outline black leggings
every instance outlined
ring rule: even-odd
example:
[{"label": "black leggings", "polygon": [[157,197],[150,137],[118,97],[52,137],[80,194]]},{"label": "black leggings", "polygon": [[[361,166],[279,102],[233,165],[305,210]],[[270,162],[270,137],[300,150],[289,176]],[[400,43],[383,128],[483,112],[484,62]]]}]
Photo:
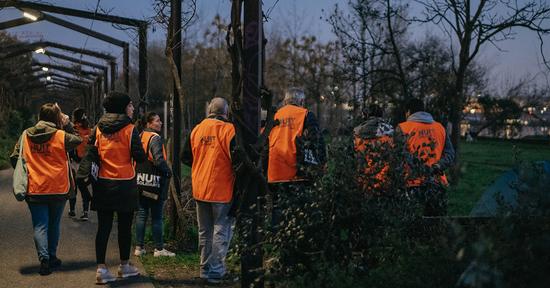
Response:
[{"label": "black leggings", "polygon": [[[97,210],[98,220],[98,229],[95,242],[96,246],[96,260],[97,264],[105,264],[105,261],[107,246],[111,230],[115,211],[109,210]],[[132,235],[131,230],[134,211],[130,212],[117,212],[118,232],[118,240],[120,259],[121,261],[125,261],[129,260],[131,247],[131,241]]]}]

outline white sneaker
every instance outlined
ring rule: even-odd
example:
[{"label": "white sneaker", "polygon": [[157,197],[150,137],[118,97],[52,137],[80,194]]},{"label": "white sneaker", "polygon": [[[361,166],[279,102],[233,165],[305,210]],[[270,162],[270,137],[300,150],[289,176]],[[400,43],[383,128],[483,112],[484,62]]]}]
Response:
[{"label": "white sneaker", "polygon": [[134,255],[140,257],[138,256],[142,256],[146,254],[146,250],[140,246],[136,246],[134,253]]},{"label": "white sneaker", "polygon": [[109,283],[110,282],[116,281],[116,277],[110,273],[108,269],[104,268],[98,268],[96,271],[96,284],[100,284],[100,285]]},{"label": "white sneaker", "polygon": [[140,275],[139,270],[133,265],[129,263],[127,264],[120,264],[118,270],[118,277],[121,278],[126,278]]},{"label": "white sneaker", "polygon": [[175,257],[176,254],[172,252],[165,249],[159,250],[155,249],[154,252],[154,257]]}]

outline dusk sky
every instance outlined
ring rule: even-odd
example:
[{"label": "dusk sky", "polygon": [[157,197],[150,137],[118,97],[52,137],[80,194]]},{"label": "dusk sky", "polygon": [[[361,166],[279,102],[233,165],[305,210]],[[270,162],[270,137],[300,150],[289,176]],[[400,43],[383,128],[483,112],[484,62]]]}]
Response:
[{"label": "dusk sky", "polygon": [[[542,62],[536,35],[519,29],[516,39],[501,43],[500,48],[508,52],[500,52],[492,46],[485,46],[478,60],[483,64],[490,68],[491,87],[498,88],[507,84],[502,81],[514,80],[527,77],[536,77],[536,82],[540,85],[547,86],[549,78],[545,69],[540,63]],[[264,0],[264,12],[270,11],[269,22],[265,24],[268,37],[275,32],[283,34],[292,30],[315,36],[322,41],[328,41],[334,38],[329,25],[325,20],[337,2],[342,8],[346,6],[347,0]],[[35,41],[42,39],[89,49],[108,52],[121,58],[122,50],[117,47],[59,26],[44,21],[9,29],[9,32],[26,41]],[[143,19],[153,14],[151,6],[152,0],[100,0],[100,7],[114,15]],[[198,0],[198,24],[202,26],[208,25],[217,13],[227,19],[229,14],[230,6],[230,0]],[[59,15],[54,15],[125,41],[132,41],[131,35],[116,29],[106,23]],[[48,0],[41,1],[60,6],[95,11],[97,0]],[[8,8],[0,11],[0,21],[5,21],[21,17],[21,11],[12,8]],[[414,37],[423,37],[428,32],[437,34],[441,32],[435,27],[413,27]],[[156,31],[149,31],[149,42],[164,42],[165,31],[157,27]],[[545,45],[546,54],[550,56],[550,45]],[[412,13],[420,11],[413,6]],[[194,29],[199,29],[197,24]]]}]

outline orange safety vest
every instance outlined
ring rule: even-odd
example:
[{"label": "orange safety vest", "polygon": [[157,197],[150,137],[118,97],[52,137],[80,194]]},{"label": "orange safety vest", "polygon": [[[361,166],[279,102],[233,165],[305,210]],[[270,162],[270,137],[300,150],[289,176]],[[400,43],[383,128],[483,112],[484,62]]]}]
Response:
[{"label": "orange safety vest", "polygon": [[57,130],[50,140],[44,143],[38,144],[29,140],[29,136],[24,137],[23,148],[23,157],[26,161],[28,172],[28,195],[63,195],[68,193],[70,188],[70,180],[68,156],[65,147],[65,132],[61,130]]},{"label": "orange safety vest", "polygon": [[[152,162],[153,158],[152,153],[148,150],[148,146],[153,137],[157,136],[160,137],[160,135],[154,132],[147,131],[143,131],[141,135],[141,139],[143,150],[147,153],[148,157],[148,160]],[[164,144],[163,143],[162,148],[163,156],[166,161],[167,159],[167,158]]]},{"label": "orange safety vest", "polygon": [[[360,152],[364,152],[366,149],[366,145],[375,142],[379,145],[392,145],[392,137],[385,135],[377,138],[367,139],[362,139],[361,137],[355,136],[354,143],[355,151]],[[386,175],[389,169],[389,165],[385,164],[383,168],[374,176],[379,182],[374,184],[366,183],[360,183],[365,189],[372,188],[379,189],[384,184],[386,179]],[[364,155],[366,162],[363,172],[366,174],[370,174],[374,172],[373,170],[375,165],[372,158],[368,155]]]},{"label": "orange safety vest", "polygon": [[78,158],[82,159],[85,155],[86,152],[86,148],[88,144],[89,138],[91,134],[91,129],[87,128],[87,129],[82,127],[79,123],[75,124],[75,129],[78,133],[81,138],[82,138],[82,142],[77,146],[76,151]]},{"label": "orange safety vest", "polygon": [[268,183],[296,181],[300,179],[296,179],[297,169],[297,157],[296,138],[302,136],[305,121],[308,111],[307,109],[293,105],[286,105],[277,111],[274,118],[279,121],[279,125],[274,126],[271,131],[269,137]]},{"label": "orange safety vest", "polygon": [[190,141],[193,159],[192,166],[192,184],[193,196],[196,200],[208,202],[223,203],[227,203],[231,202],[233,195],[233,187],[235,179],[233,172],[230,151],[230,144],[235,135],[235,129],[233,124],[216,119],[207,118],[194,128],[191,134]]},{"label": "orange safety vest", "polygon": [[129,180],[135,178],[135,166],[132,160],[131,153],[131,145],[132,135],[134,128],[134,124],[128,124],[128,125],[116,132],[111,134],[104,134],[98,128],[96,131],[96,139],[95,144],[98,148],[98,152],[100,160],[99,178],[114,180]]},{"label": "orange safety vest", "polygon": [[[425,123],[411,121],[407,121],[399,124],[400,129],[404,134],[409,136],[407,142],[408,148],[410,152],[420,156],[420,158],[424,161],[426,165],[431,166],[440,160],[445,146],[446,134],[445,128],[439,122]],[[408,187],[413,187],[422,185],[424,181],[423,179],[413,179],[408,182]],[[440,180],[442,184],[447,185],[449,184],[445,175],[441,175]],[[432,141],[434,143],[433,150],[431,145]]]}]

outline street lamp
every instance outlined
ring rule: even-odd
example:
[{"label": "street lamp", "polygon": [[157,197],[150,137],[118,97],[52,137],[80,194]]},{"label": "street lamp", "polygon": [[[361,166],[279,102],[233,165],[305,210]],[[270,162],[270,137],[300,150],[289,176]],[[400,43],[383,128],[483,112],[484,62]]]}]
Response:
[{"label": "street lamp", "polygon": [[28,12],[23,12],[23,15],[24,17],[29,19],[33,21],[37,21],[38,20],[38,16],[32,14]]},{"label": "street lamp", "polygon": [[44,48],[39,48],[34,51],[34,52],[38,54],[44,54],[46,52]]},{"label": "street lamp", "polygon": [[51,76],[47,76],[46,79],[47,81],[51,81],[52,77],[51,79]]},{"label": "street lamp", "polygon": [[42,71],[46,72],[50,69],[48,67],[42,67]]}]

